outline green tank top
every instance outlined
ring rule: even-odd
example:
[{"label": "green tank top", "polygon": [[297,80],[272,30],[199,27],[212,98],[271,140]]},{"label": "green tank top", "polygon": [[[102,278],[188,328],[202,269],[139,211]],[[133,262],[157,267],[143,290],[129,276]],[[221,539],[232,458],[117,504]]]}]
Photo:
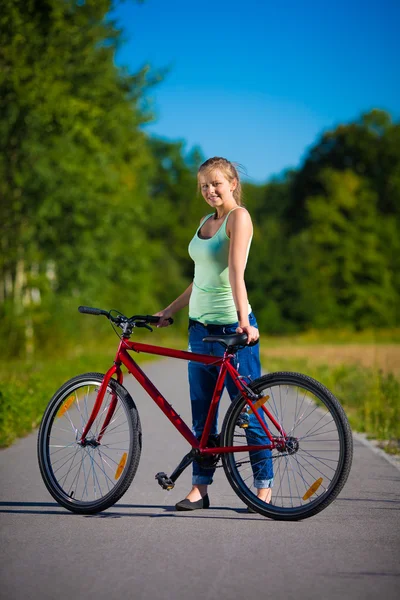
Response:
[{"label": "green tank top", "polygon": [[[212,237],[207,239],[199,237],[200,228],[209,218],[213,217],[214,213],[208,215],[199,226],[188,247],[189,254],[194,262],[194,275],[193,286],[189,304],[189,318],[196,320],[204,324],[226,325],[236,323],[238,318],[230,284],[228,263],[230,239],[226,232],[226,225],[228,217],[234,208],[228,214],[218,230]],[[252,307],[248,304],[248,314]]]}]

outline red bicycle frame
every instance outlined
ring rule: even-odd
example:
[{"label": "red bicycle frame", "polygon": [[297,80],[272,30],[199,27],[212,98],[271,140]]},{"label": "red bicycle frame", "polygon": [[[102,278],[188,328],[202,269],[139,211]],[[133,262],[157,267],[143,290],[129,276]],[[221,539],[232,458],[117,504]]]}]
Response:
[{"label": "red bicycle frame", "polygon": [[[231,363],[231,359],[234,355],[226,351],[222,357],[218,357],[135,342],[122,338],[118,348],[114,364],[106,373],[99,389],[95,403],[91,414],[82,434],[81,441],[83,443],[101,407],[107,387],[111,378],[116,375],[117,381],[122,384],[123,380],[121,365],[123,364],[150,396],[175,427],[191,446],[202,454],[217,454],[233,452],[245,452],[276,448],[282,445],[283,440],[272,436],[268,428],[260,416],[246,388],[241,381],[241,376]],[[200,441],[196,438],[190,429],[129,354],[128,350],[196,362],[220,367],[218,378],[202,435]],[[246,399],[248,406],[254,413],[270,442],[269,444],[252,446],[218,447],[207,448],[208,440],[219,402],[223,391],[225,378],[228,372],[238,389]],[[111,401],[97,440],[99,443],[111,419],[116,407],[117,400],[114,394]],[[286,433],[263,403],[261,408],[279,432],[284,440]]]}]

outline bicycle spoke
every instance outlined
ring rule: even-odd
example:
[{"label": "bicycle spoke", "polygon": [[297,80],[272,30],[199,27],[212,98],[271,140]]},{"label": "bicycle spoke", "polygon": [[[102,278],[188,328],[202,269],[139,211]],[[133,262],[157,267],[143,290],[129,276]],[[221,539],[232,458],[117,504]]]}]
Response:
[{"label": "bicycle spoke", "polygon": [[[82,467],[82,460],[79,464],[79,467],[68,489],[68,494],[70,498],[71,496],[72,495],[70,494],[75,493],[75,489],[78,489],[79,483],[79,479]],[[76,486],[74,485],[75,483],[76,480]]]},{"label": "bicycle spoke", "polygon": [[[75,451],[71,451],[71,452],[67,457],[65,461],[65,457],[59,460],[64,460],[63,464],[59,465],[56,469],[53,469],[54,473],[56,473],[61,469],[69,462],[70,458],[70,456],[74,456],[79,450],[79,448],[76,448]],[[60,461],[56,461],[53,465],[53,467],[56,463]]]},{"label": "bicycle spoke", "polygon": [[74,467],[74,462],[79,450],[77,447],[76,451],[73,456],[72,459],[71,465],[64,476],[61,477],[60,482],[63,486],[68,476],[72,471]]},{"label": "bicycle spoke", "polygon": [[322,461],[322,458],[318,457],[315,455],[308,452],[303,449],[302,453],[306,454],[311,458],[319,462],[320,462],[333,471],[335,471],[335,469],[333,466],[329,465],[324,461],[329,460],[334,463],[337,464],[337,460],[333,459],[325,459],[325,457]]}]

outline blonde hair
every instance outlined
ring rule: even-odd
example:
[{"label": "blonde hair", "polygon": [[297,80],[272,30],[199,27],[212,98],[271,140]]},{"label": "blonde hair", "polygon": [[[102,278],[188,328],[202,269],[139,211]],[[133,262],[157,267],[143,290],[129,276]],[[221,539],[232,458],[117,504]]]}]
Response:
[{"label": "blonde hair", "polygon": [[[212,157],[204,162],[198,169],[198,178],[201,173],[209,173],[216,170],[221,171],[230,184],[236,179],[236,187],[233,191],[233,196],[238,205],[242,205],[242,191],[240,179],[238,170],[242,170],[242,167],[236,163],[233,163],[222,157]],[[200,184],[198,180],[198,189],[200,192]]]}]

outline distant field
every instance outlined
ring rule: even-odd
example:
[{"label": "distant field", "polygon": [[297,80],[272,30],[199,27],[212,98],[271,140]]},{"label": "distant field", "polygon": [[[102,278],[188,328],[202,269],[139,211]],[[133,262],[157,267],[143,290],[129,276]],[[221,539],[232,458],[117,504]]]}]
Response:
[{"label": "distant field", "polygon": [[268,337],[262,344],[262,354],[264,358],[265,366],[268,369],[268,358],[303,359],[319,364],[325,364],[333,366],[344,364],[353,364],[368,368],[376,369],[380,369],[385,373],[392,373],[398,377],[400,374],[400,344],[342,344],[338,345],[328,344],[303,344],[294,342],[291,346],[285,343],[281,346],[276,346],[268,347]]}]

